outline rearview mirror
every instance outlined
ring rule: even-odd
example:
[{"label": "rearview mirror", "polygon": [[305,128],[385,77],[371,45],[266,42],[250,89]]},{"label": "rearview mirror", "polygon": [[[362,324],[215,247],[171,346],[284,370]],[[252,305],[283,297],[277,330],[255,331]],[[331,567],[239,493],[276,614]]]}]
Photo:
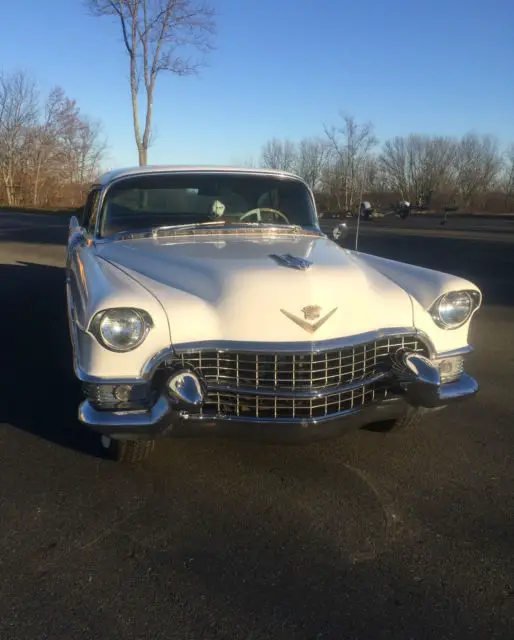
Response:
[{"label": "rearview mirror", "polygon": [[348,235],[349,231],[348,227],[346,223],[341,223],[332,229],[332,233],[333,239],[337,242],[344,240]]}]

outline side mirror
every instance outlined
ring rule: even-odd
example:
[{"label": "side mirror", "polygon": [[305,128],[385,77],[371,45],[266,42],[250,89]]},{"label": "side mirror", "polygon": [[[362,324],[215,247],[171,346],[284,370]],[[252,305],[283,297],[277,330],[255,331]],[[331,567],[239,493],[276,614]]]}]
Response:
[{"label": "side mirror", "polygon": [[348,235],[349,231],[348,227],[346,223],[341,223],[332,229],[332,234],[334,241],[339,242],[345,239]]}]

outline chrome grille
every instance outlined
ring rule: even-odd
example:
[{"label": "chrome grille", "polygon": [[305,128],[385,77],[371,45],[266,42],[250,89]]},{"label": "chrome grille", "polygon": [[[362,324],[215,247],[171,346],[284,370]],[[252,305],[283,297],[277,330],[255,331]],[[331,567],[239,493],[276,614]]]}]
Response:
[{"label": "chrome grille", "polygon": [[165,370],[179,365],[192,367],[200,373],[207,382],[209,392],[199,417],[210,418],[238,418],[244,420],[298,421],[324,419],[380,401],[387,397],[390,383],[384,374],[390,369],[389,356],[402,348],[429,356],[429,350],[417,335],[404,334],[385,337],[353,345],[317,351],[284,351],[272,353],[249,348],[239,349],[226,346],[189,349],[165,361],[162,366]]},{"label": "chrome grille", "polygon": [[203,408],[203,417],[237,417],[241,419],[280,420],[299,420],[322,419],[345,411],[356,410],[367,404],[385,399],[387,395],[387,389],[382,383],[373,383],[368,385],[363,385],[353,389],[334,393],[322,397],[310,398],[300,398],[293,396],[284,397],[279,395],[269,396],[250,395],[233,392],[210,392]]},{"label": "chrome grille", "polygon": [[249,391],[315,391],[336,388],[358,382],[365,382],[376,377],[389,354],[403,348],[428,354],[426,347],[417,336],[405,335],[383,338],[356,345],[319,352],[293,353],[266,353],[213,350],[199,350],[181,354],[167,364],[179,362],[184,365],[188,365],[198,370],[210,386],[214,385]]}]

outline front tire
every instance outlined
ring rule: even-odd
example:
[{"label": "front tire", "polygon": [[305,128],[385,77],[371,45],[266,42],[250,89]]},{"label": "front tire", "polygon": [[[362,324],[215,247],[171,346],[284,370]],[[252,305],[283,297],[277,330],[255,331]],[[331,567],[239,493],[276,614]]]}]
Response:
[{"label": "front tire", "polygon": [[101,444],[108,458],[121,463],[132,464],[140,463],[146,460],[152,453],[155,447],[155,440],[118,440],[105,436],[101,436]]}]

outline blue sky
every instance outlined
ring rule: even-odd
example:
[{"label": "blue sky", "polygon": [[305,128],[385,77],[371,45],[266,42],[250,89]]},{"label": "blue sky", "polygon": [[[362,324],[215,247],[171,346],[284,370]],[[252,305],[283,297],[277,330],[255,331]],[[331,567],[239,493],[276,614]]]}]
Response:
[{"label": "blue sky", "polygon": [[[413,132],[457,136],[470,131],[497,135],[504,144],[514,141],[514,81],[512,67],[514,60],[514,3],[510,0],[276,0],[210,0],[218,10],[216,47],[200,77],[179,78],[168,74],[159,76],[154,117],[154,143],[149,152],[149,163],[232,164],[251,158],[257,161],[262,143],[274,136],[295,139],[322,133],[324,123],[337,125],[340,109],[362,121],[373,121],[379,141]],[[81,0],[19,0],[2,4],[1,70],[24,69],[37,79],[44,92],[58,84],[77,101],[83,112],[102,121],[110,145],[106,168],[138,164],[133,137],[127,62],[117,23],[87,16]]]}]

